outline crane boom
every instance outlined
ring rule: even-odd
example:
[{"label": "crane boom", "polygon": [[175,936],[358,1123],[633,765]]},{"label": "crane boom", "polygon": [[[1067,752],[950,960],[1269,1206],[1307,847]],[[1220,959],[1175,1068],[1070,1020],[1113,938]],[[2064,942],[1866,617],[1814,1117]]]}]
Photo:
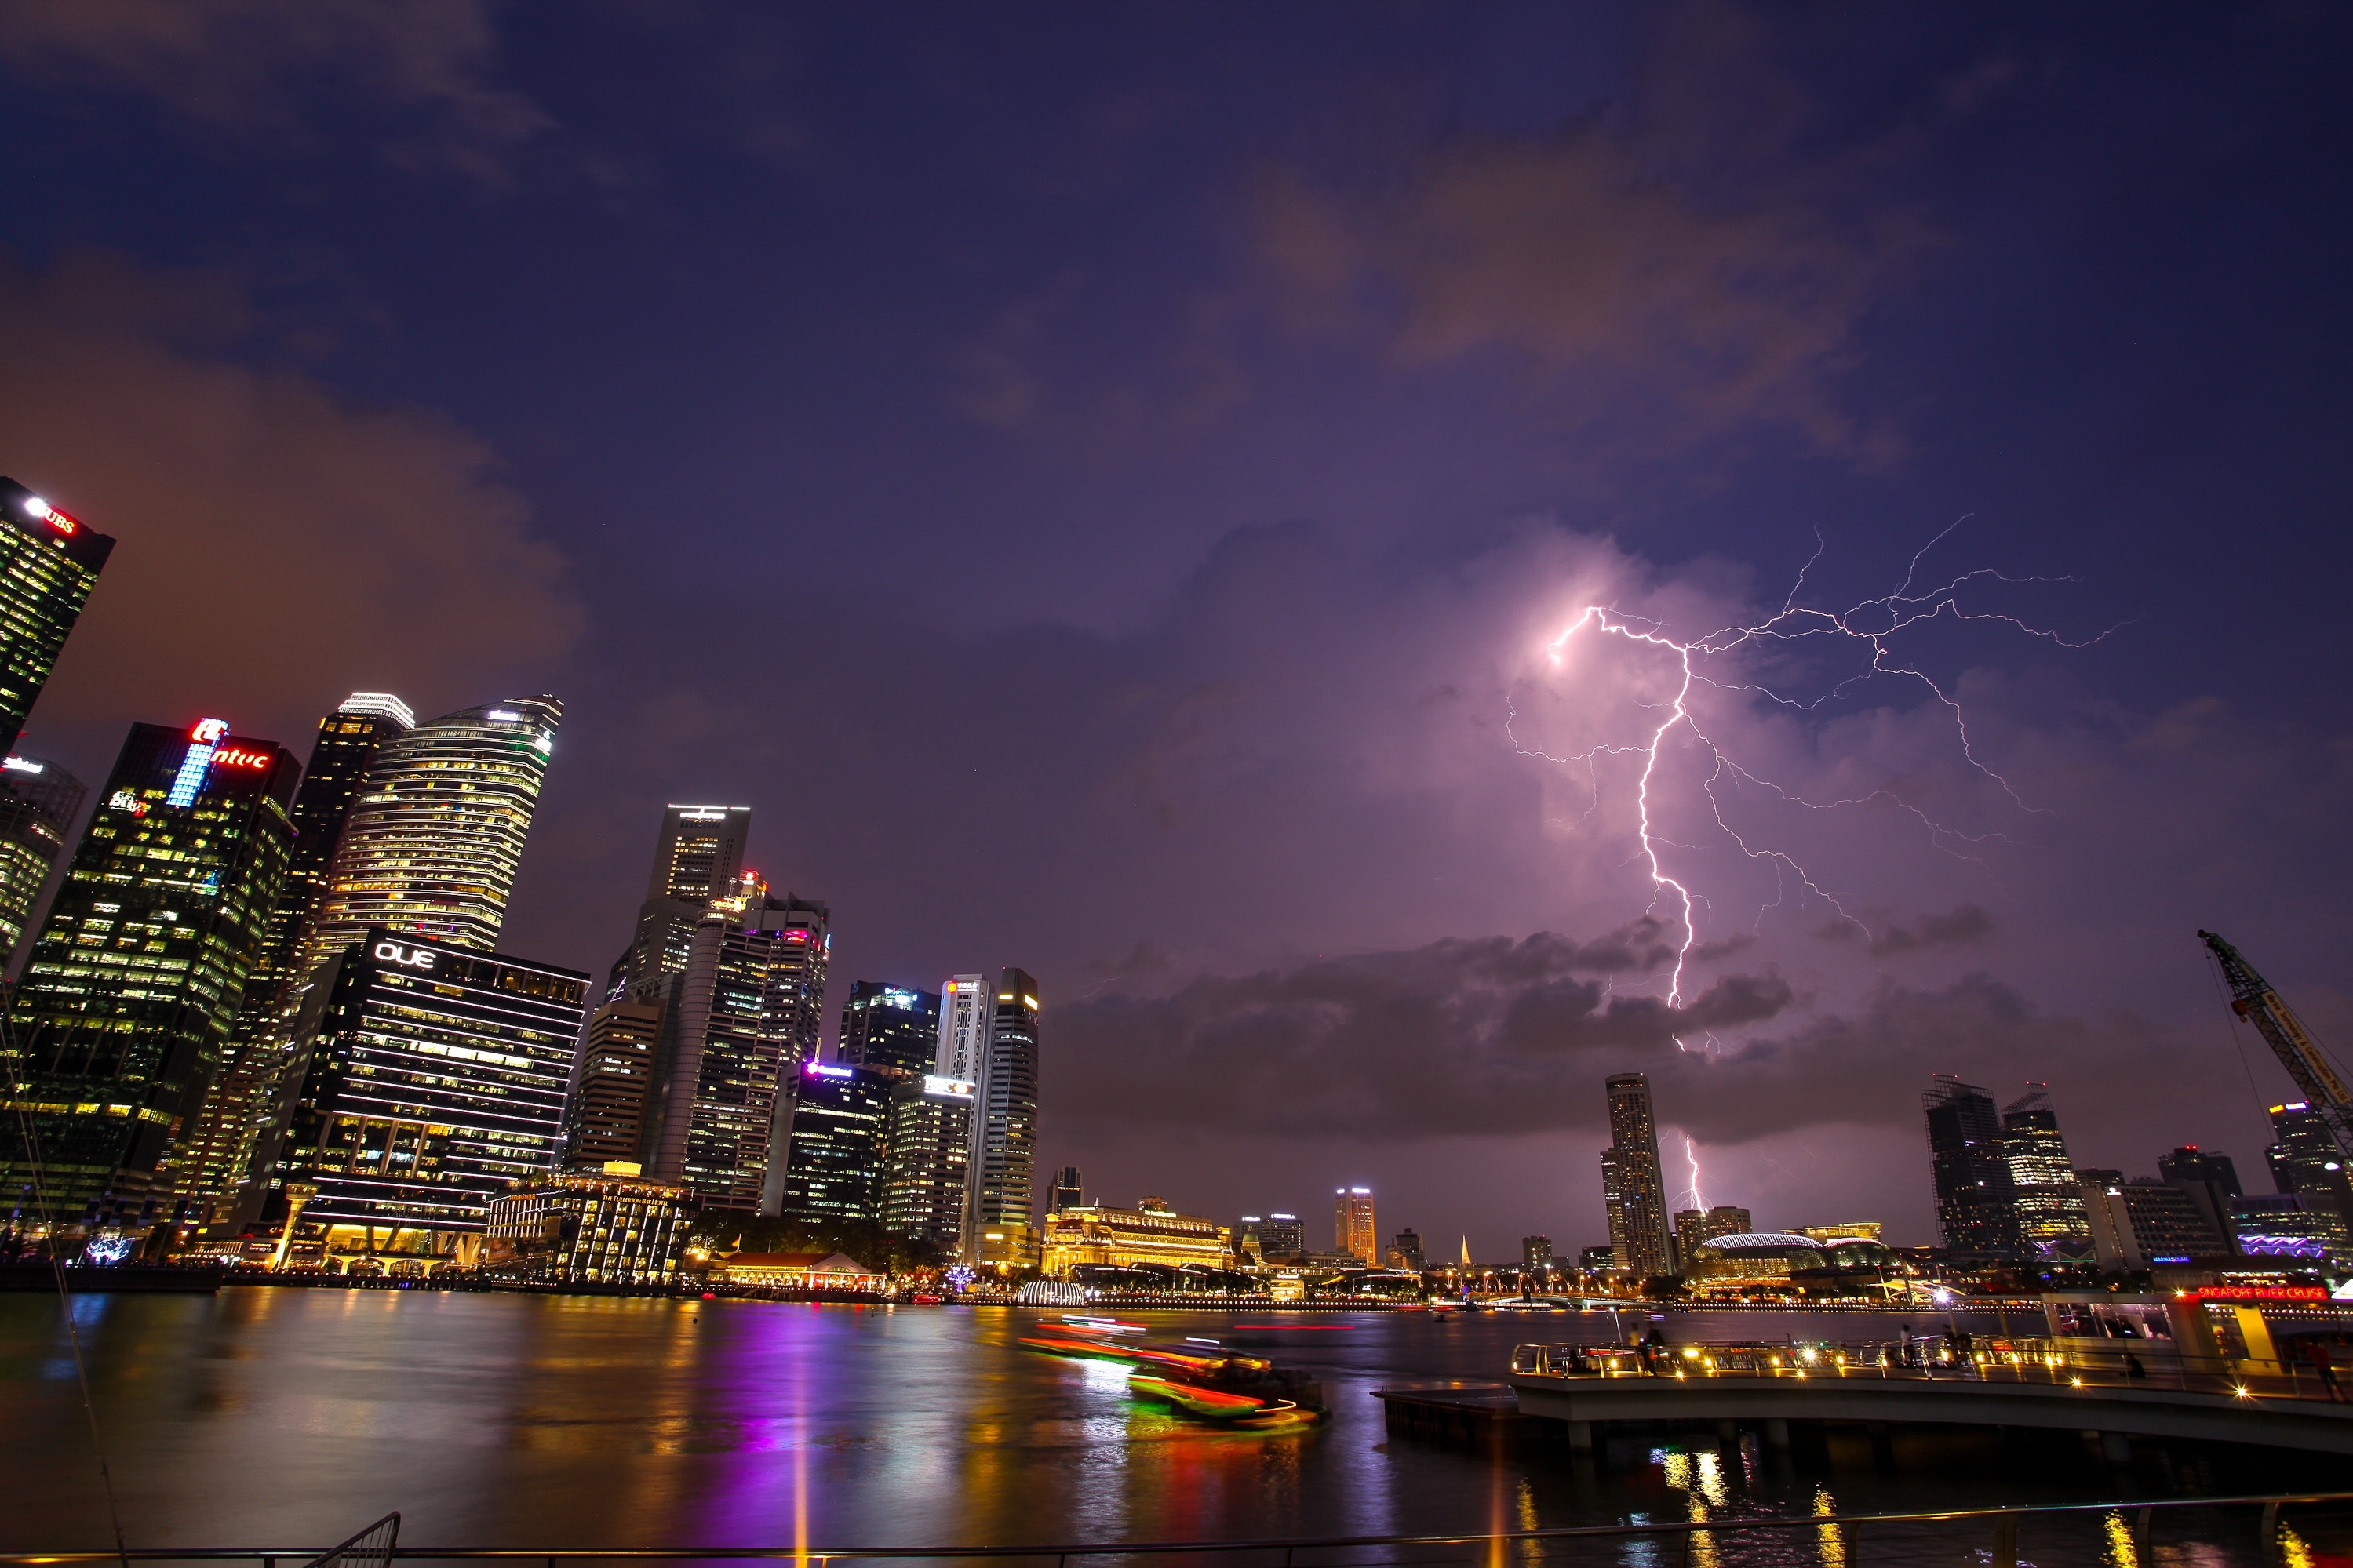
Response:
[{"label": "crane boom", "polygon": [[2231,992],[2232,1011],[2255,1027],[2303,1093],[2311,1109],[2337,1131],[2341,1142],[2353,1148],[2353,1096],[2343,1079],[2287,1005],[2232,944],[2216,933],[2199,931],[2219,962]]}]

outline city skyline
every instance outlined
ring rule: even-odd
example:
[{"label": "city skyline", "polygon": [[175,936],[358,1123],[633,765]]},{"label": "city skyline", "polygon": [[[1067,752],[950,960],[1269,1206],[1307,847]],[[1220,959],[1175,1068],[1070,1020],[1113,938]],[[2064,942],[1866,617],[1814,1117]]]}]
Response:
[{"label": "city skyline", "polygon": [[1997,1111],[2047,1081],[2074,1163],[2144,1175],[2165,1149],[2221,1149],[2254,1178],[2294,1088],[2258,1053],[2251,1084],[2192,932],[2230,932],[2332,1040],[2353,1038],[2353,997],[2327,918],[2347,870],[2335,616],[2347,233],[2326,189],[2348,153],[2332,73],[2343,22],[2301,11],[2167,18],[2128,40],[2082,13],[1880,21],[1829,49],[1818,17],[1767,12],[1379,13],[1332,41],[1297,16],[1246,17],[1216,37],[1157,19],[944,21],[923,67],[879,20],[577,21],[564,49],[524,16],[471,8],[462,44],[403,12],[375,47],[328,28],[256,53],[203,27],[151,50],[52,11],[0,42],[0,117],[35,158],[1,230],[0,315],[34,374],[0,391],[0,472],[113,550],[21,739],[24,755],[101,780],[132,721],[301,740],[347,692],[395,692],[429,722],[500,693],[562,693],[566,710],[499,944],[602,980],[635,935],[649,825],[675,802],[751,808],[769,885],[827,900],[838,976],[920,990],[1019,963],[1049,1004],[1039,1159],[1082,1165],[1100,1186],[1234,1215],[1368,1182],[1394,1220],[1501,1257],[1525,1233],[1591,1244],[1603,1076],[1649,1077],[1671,1204],[1737,1202],[1759,1218],[1873,1214],[1911,1241],[1936,1234],[1915,1097],[1930,1071],[1994,1087]]}]

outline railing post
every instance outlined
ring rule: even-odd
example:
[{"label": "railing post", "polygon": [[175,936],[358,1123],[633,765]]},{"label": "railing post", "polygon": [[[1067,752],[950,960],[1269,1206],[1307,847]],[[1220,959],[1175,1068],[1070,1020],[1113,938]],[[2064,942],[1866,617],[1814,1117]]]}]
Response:
[{"label": "railing post", "polygon": [[2152,1568],[2153,1508],[2142,1507],[2136,1511],[2132,1532],[2137,1568]]},{"label": "railing post", "polygon": [[2262,1561],[2270,1568],[2276,1568],[2282,1562],[2279,1519],[2281,1504],[2276,1499],[2264,1503],[2260,1527]]},{"label": "railing post", "polygon": [[1997,1516],[1992,1553],[1992,1568],[2019,1568],[2018,1542],[2021,1514],[2012,1510]]}]

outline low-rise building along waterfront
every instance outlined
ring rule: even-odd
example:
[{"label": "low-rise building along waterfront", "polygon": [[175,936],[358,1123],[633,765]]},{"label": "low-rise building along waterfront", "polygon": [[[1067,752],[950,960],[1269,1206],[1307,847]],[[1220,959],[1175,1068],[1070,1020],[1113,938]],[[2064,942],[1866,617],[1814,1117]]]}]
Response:
[{"label": "low-rise building along waterfront", "polygon": [[636,1164],[617,1160],[599,1172],[545,1173],[526,1178],[486,1202],[484,1268],[497,1277],[549,1283],[660,1286],[676,1281],[689,1226],[683,1188],[639,1180]]},{"label": "low-rise building along waterfront", "polygon": [[1229,1268],[1233,1261],[1232,1231],[1206,1217],[1179,1214],[1156,1197],[1146,1197],[1132,1208],[1094,1205],[1072,1205],[1049,1217],[1045,1228],[1043,1270],[1049,1277],[1064,1278],[1080,1266]]}]

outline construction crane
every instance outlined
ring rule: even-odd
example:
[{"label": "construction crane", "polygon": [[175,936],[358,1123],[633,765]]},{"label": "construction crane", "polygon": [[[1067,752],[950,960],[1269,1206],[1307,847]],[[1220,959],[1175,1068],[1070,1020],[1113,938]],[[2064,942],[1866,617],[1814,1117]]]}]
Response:
[{"label": "construction crane", "polygon": [[2353,1095],[2337,1068],[2282,998],[2231,943],[2215,932],[2199,931],[2215,956],[2231,992],[2232,1011],[2255,1027],[2301,1090],[2308,1106],[2331,1130],[2341,1147],[2353,1152]]}]

